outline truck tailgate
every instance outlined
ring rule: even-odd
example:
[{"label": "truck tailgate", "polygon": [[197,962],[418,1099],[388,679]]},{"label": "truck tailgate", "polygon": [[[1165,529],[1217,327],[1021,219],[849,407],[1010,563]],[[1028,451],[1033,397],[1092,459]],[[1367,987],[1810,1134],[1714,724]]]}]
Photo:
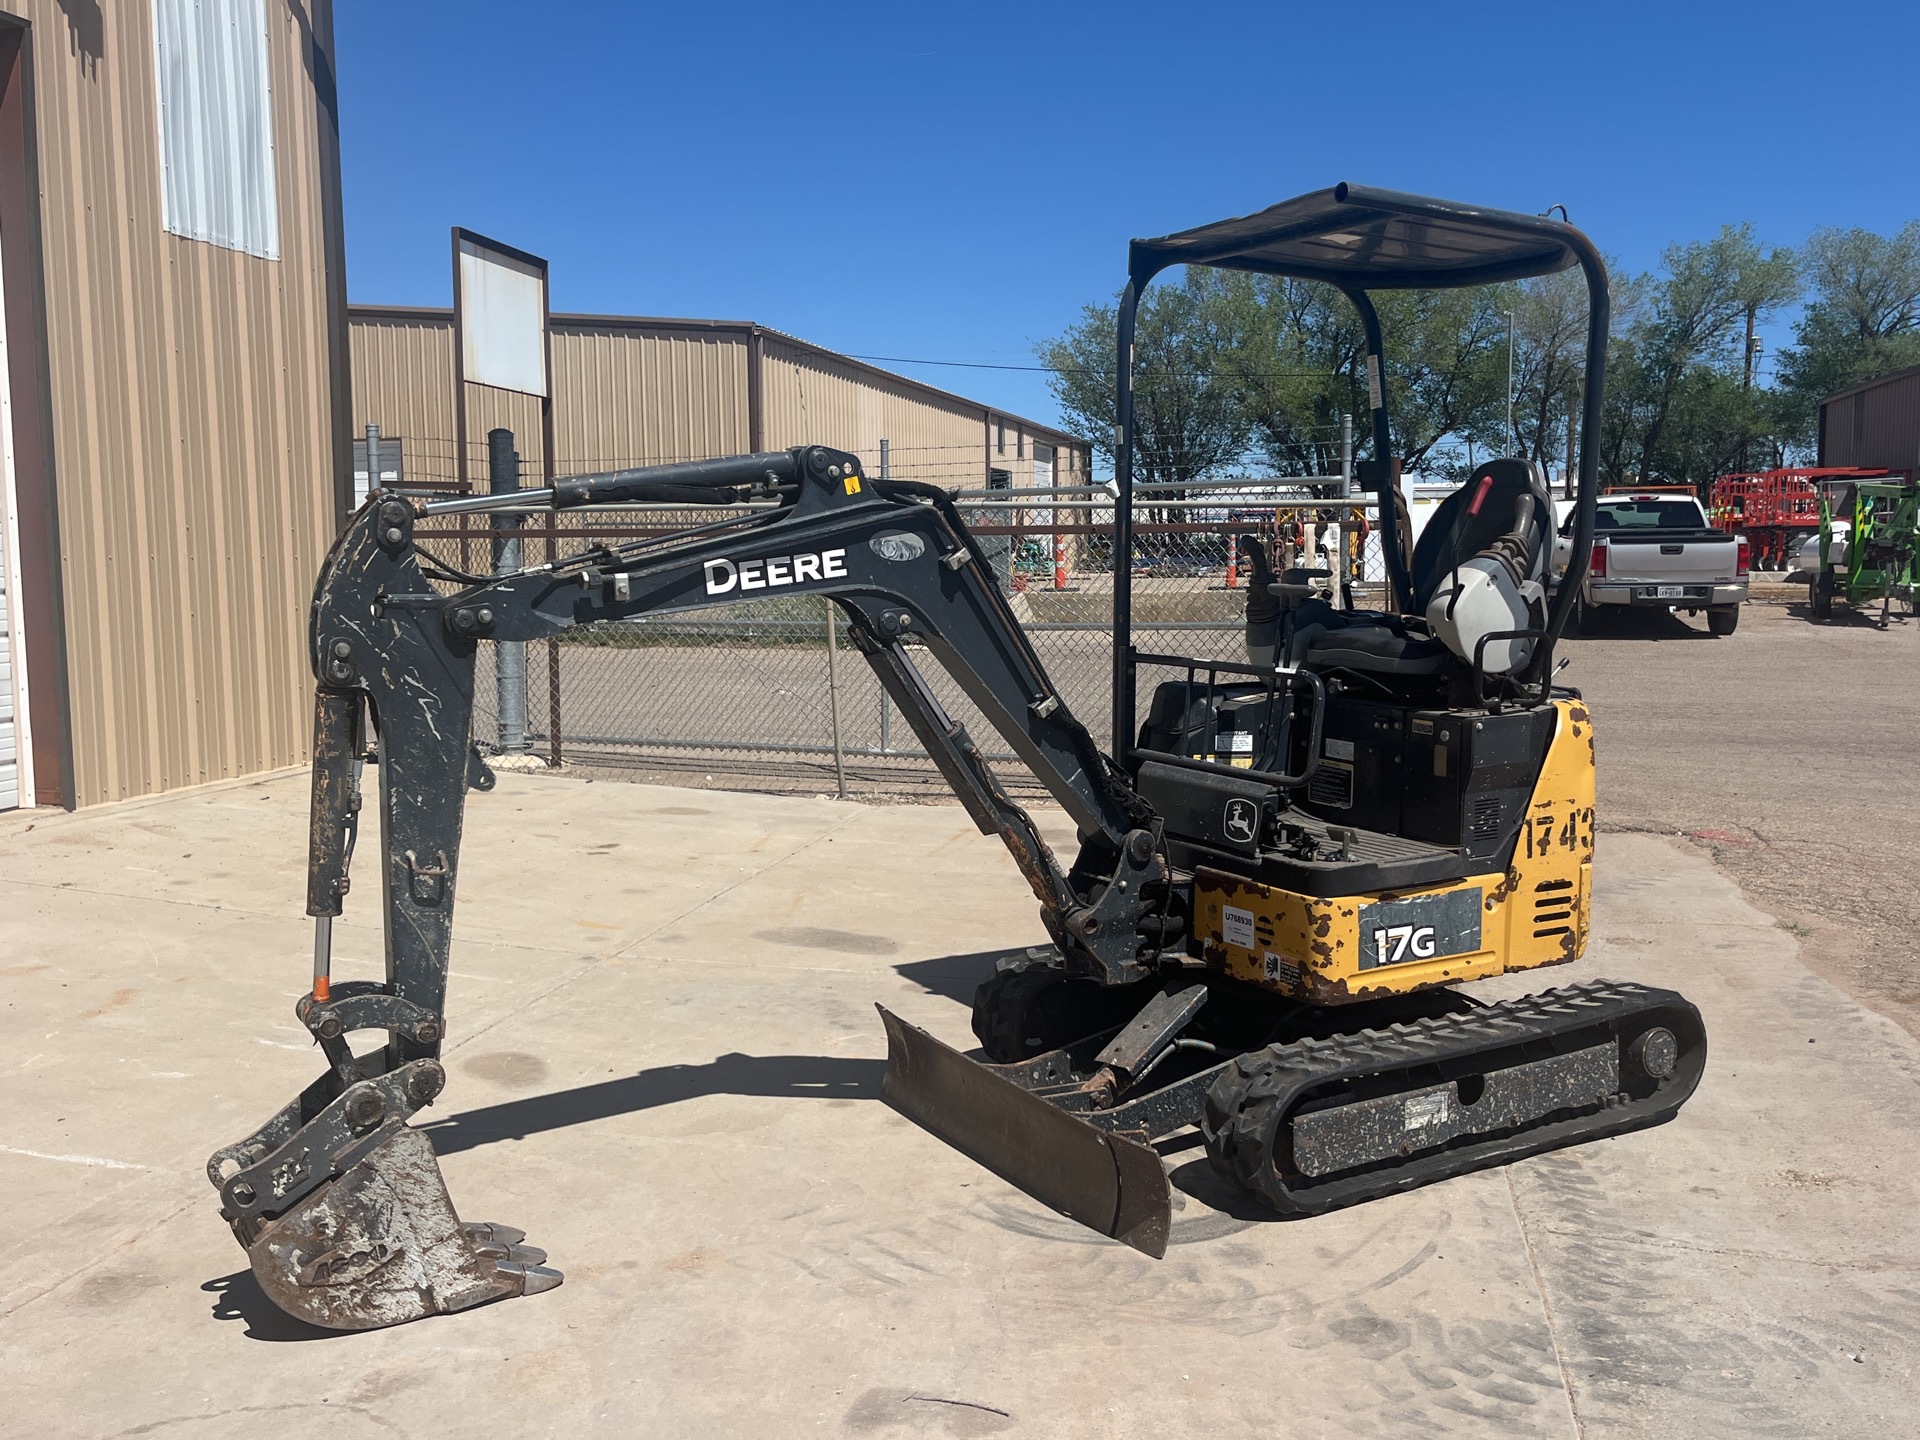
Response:
[{"label": "truck tailgate", "polygon": [[1737,540],[1723,531],[1677,535],[1672,533],[1626,536],[1616,531],[1605,536],[1608,546],[1608,579],[1613,582],[1645,581],[1651,583],[1699,584],[1734,581],[1737,570]]}]

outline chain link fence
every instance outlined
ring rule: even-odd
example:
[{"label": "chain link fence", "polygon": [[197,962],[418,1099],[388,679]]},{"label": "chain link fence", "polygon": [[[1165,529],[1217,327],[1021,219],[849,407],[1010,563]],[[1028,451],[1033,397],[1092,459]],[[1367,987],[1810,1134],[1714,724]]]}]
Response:
[{"label": "chain link fence", "polygon": [[[477,672],[474,735],[487,752],[522,750],[588,773],[685,785],[905,799],[945,797],[945,783],[849,638],[845,617],[823,596],[765,599],[581,629],[525,646],[525,734],[501,732],[496,646],[483,643]],[[1141,651],[1241,660],[1247,572],[1238,537],[1252,534],[1278,563],[1322,564],[1346,577],[1353,604],[1365,604],[1384,575],[1378,540],[1364,510],[1349,501],[1300,499],[1271,480],[1251,480],[1137,496],[1133,574],[1134,637]],[[885,473],[948,488],[1064,700],[1104,747],[1111,747],[1112,503],[1102,488],[995,490],[983,487],[979,451],[918,453],[889,446]],[[525,565],[672,533],[737,514],[737,510],[630,505],[523,516],[516,536]],[[492,572],[499,552],[491,518],[441,516],[421,524],[421,547],[444,566],[472,576]],[[461,493],[451,444],[378,441],[384,482],[424,494]],[[908,648],[935,694],[991,756],[1005,751],[1000,738],[926,651]],[[684,456],[621,456],[568,462],[574,474],[674,461]],[[468,454],[468,490],[489,489],[485,446]],[[1002,766],[1008,788],[1030,793],[1038,787],[1022,766]],[[546,479],[523,456],[519,487],[538,488]],[[1141,705],[1162,677],[1143,672]],[[881,473],[880,455],[861,456],[872,475]]]}]

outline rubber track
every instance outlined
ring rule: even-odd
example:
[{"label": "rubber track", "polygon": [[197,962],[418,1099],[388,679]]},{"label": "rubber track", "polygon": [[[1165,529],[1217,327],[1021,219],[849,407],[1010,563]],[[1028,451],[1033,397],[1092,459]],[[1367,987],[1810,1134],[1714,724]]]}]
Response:
[{"label": "rubber track", "polygon": [[[1705,1059],[1705,1035],[1696,1008],[1675,992],[1600,980],[1551,990],[1465,1012],[1327,1039],[1309,1039],[1241,1055],[1217,1079],[1206,1097],[1202,1124],[1213,1169],[1284,1214],[1316,1214],[1555,1148],[1662,1123],[1676,1113],[1698,1083]],[[1442,1148],[1384,1168],[1328,1178],[1295,1189],[1273,1163],[1274,1147],[1289,1113],[1308,1093],[1338,1081],[1435,1066],[1582,1032],[1630,1036],[1653,1024],[1665,1024],[1681,1042],[1675,1070],[1651,1095],[1571,1120],[1548,1120],[1514,1134]],[[1429,1069],[1406,1084],[1410,1091],[1436,1084],[1437,1073]],[[1521,1052],[1506,1063],[1533,1058]]]}]

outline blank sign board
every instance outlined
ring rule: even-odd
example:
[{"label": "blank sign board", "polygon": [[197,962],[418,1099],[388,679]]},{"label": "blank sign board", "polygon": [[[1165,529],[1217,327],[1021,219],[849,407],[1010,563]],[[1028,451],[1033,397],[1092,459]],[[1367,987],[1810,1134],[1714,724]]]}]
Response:
[{"label": "blank sign board", "polygon": [[461,231],[457,238],[458,276],[463,378],[467,381],[545,398],[549,392],[546,359],[546,263]]}]

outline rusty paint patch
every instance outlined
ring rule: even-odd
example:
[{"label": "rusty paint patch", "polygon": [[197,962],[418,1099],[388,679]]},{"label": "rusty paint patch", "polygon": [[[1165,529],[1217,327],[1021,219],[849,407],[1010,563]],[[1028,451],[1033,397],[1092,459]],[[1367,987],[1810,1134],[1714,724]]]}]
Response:
[{"label": "rusty paint patch", "polygon": [[1490,912],[1499,904],[1518,889],[1521,883],[1521,875],[1517,866],[1510,866],[1501,881],[1488,896],[1485,902],[1485,909]]}]

